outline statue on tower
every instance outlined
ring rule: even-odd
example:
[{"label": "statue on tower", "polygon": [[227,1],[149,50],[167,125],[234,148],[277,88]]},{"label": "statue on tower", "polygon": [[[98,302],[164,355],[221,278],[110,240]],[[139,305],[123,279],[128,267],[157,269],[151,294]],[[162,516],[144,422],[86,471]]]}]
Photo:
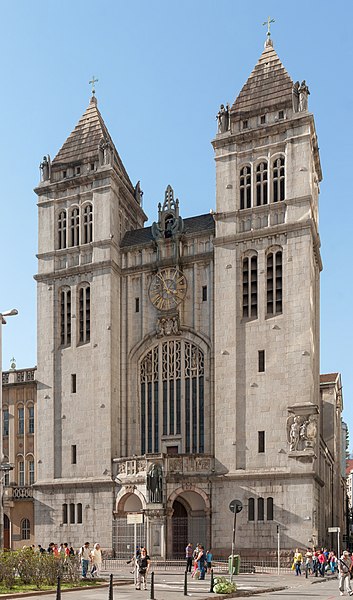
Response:
[{"label": "statue on tower", "polygon": [[303,112],[308,110],[308,95],[310,95],[309,89],[307,85],[306,84],[305,80],[303,80],[300,86],[298,91],[299,93],[299,112]]},{"label": "statue on tower", "polygon": [[218,133],[224,133],[228,131],[229,130],[230,120],[230,107],[228,103],[225,109],[224,104],[222,104],[221,103],[219,112],[217,114],[216,118],[218,122]]},{"label": "statue on tower", "polygon": [[43,160],[40,164],[41,176],[41,181],[48,181],[50,178],[51,165],[50,156],[48,155],[43,156]]}]

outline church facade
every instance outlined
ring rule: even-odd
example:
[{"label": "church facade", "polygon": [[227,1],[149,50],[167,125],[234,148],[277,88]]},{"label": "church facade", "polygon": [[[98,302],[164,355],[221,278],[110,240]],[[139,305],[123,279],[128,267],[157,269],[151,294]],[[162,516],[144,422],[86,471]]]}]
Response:
[{"label": "church facade", "polygon": [[[151,227],[143,227],[147,218],[141,206],[141,184],[132,184],[98,108],[94,94],[85,113],[54,159],[43,158],[41,183],[37,186],[39,218],[38,274],[37,469],[34,497],[36,537],[39,541],[64,540],[78,547],[88,538],[121,557],[129,554],[136,536],[154,556],[182,556],[187,542],[202,542],[219,555],[229,554],[233,516],[229,504],[237,498],[244,509],[238,514],[236,546],[243,552],[265,552],[277,547],[277,526],[281,527],[283,548],[330,543],[326,528],[343,522],[343,487],[341,479],[332,476],[341,456],[341,401],[335,399],[333,434],[339,440],[330,449],[325,441],[324,410],[320,410],[319,309],[321,259],[318,220],[319,185],[322,176],[313,114],[308,111],[308,87],[293,83],[268,38],[259,60],[231,108],[222,106],[218,114],[218,131],[213,142],[216,171],[216,211],[183,219],[182,203],[168,184]],[[325,518],[320,511],[325,501]]]}]

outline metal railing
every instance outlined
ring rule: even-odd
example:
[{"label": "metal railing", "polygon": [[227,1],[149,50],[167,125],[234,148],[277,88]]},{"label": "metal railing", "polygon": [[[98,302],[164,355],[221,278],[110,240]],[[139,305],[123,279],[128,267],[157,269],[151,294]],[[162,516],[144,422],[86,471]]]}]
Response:
[{"label": "metal railing", "polygon": [[[261,559],[241,556],[240,567],[240,573],[277,573],[278,569],[277,559]],[[154,571],[166,571],[170,570],[184,572],[186,564],[186,560],[164,559],[159,558],[155,559],[151,557]],[[128,556],[126,560],[118,558],[107,558],[103,560],[102,569],[108,572],[124,572],[128,573],[131,569],[131,564],[127,565]],[[228,573],[228,560],[221,559],[212,561],[212,566],[215,573]],[[291,565],[286,558],[281,563],[280,567],[281,573],[291,573]]]}]

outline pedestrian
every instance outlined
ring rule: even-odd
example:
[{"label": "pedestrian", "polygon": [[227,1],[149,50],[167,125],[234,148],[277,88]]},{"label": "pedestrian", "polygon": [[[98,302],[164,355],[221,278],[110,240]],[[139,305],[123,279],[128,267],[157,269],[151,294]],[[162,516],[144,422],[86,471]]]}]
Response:
[{"label": "pedestrian", "polygon": [[206,556],[207,572],[210,573],[212,568],[212,565],[213,555],[210,549],[208,551],[207,549]]},{"label": "pedestrian", "polygon": [[197,558],[199,553],[200,543],[197,543],[195,549],[194,548],[192,559],[193,563],[193,567],[192,578],[196,578],[197,577],[198,565]]},{"label": "pedestrian", "polygon": [[99,543],[95,543],[93,549],[91,553],[91,559],[92,563],[91,574],[92,577],[99,577],[100,572],[102,564],[102,557],[101,548]]},{"label": "pedestrian", "polygon": [[337,570],[337,564],[338,562],[337,557],[335,551],[331,551],[329,557],[329,562],[331,570],[331,573],[334,574]]},{"label": "pedestrian", "polygon": [[149,571],[150,563],[150,557],[148,556],[146,548],[143,547],[137,559],[136,558],[137,566],[137,581],[136,590],[141,590],[142,582],[145,590],[147,590],[147,576]]},{"label": "pedestrian", "polygon": [[321,550],[318,557],[319,568],[319,572],[321,577],[324,577],[325,571],[326,557],[322,548]]},{"label": "pedestrian", "polygon": [[82,578],[86,579],[90,560],[90,554],[91,554],[89,546],[90,546],[89,542],[85,542],[85,544],[80,548],[79,553],[80,558],[81,562],[82,572]]},{"label": "pedestrian", "polygon": [[197,563],[200,574],[199,579],[204,581],[205,577],[205,566],[206,558],[204,548],[201,544],[199,548],[199,553],[197,557]]},{"label": "pedestrian", "polygon": [[299,549],[297,547],[294,556],[294,563],[296,574],[296,576],[300,575],[301,577],[301,565],[303,558],[302,560],[302,555]]},{"label": "pedestrian", "polygon": [[306,572],[308,575],[312,572],[313,568],[313,553],[310,548],[307,548],[307,550],[305,554],[305,568]]},{"label": "pedestrian", "polygon": [[192,563],[193,552],[193,548],[191,543],[188,543],[185,550],[186,562],[186,571],[191,573]]},{"label": "pedestrian", "polygon": [[338,559],[339,581],[339,587],[340,595],[343,596],[346,589],[348,595],[352,596],[353,594],[350,584],[350,575],[351,561],[349,553],[346,549],[342,554],[342,556]]}]

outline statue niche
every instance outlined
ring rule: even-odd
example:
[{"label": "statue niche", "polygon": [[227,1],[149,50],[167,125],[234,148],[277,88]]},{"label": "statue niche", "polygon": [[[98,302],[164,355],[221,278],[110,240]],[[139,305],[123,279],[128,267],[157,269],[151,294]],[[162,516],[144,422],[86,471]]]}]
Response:
[{"label": "statue niche", "polygon": [[147,474],[147,481],[148,501],[151,503],[161,504],[163,501],[163,485],[162,468],[160,464],[153,463],[150,468]]}]

